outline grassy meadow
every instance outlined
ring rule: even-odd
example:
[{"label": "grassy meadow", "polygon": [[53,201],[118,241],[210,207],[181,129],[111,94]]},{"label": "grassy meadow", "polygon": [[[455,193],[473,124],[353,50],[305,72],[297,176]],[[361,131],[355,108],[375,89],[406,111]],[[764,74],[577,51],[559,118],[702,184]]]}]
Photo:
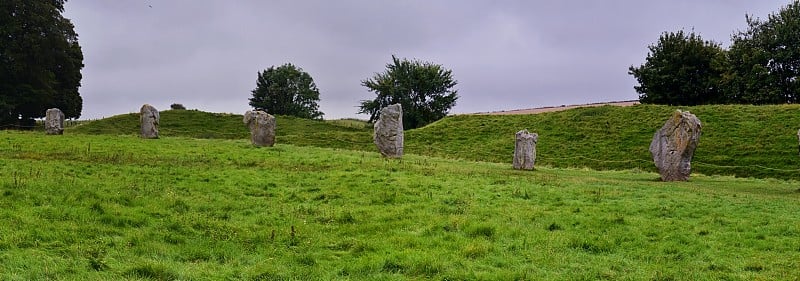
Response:
[{"label": "grassy meadow", "polygon": [[[304,146],[329,147],[356,150],[367,150],[372,143],[372,127],[362,121],[346,119],[325,121],[304,119],[288,116],[277,116],[276,142]],[[159,136],[211,139],[248,139],[250,135],[241,115],[222,113],[212,113],[194,110],[168,110],[160,112]],[[138,113],[129,113],[89,122],[76,126],[66,128],[65,133],[70,134],[115,135],[138,136],[140,123]]]},{"label": "grassy meadow", "polygon": [[800,105],[778,105],[760,106],[738,105],[719,105],[683,107],[652,105],[637,105],[629,107],[604,106],[573,109],[564,111],[530,115],[464,115],[449,117],[420,129],[407,132],[406,150],[413,153],[462,159],[503,163],[510,163],[514,147],[514,132],[525,128],[539,134],[536,164],[557,167],[586,167],[599,170],[641,169],[656,172],[648,149],[655,131],[661,127],[676,109],[693,112],[702,122],[702,134],[692,162],[693,172],[711,175],[734,175],[740,177],[775,178],[800,180],[800,161],[797,132],[800,127]]},{"label": "grassy meadow", "polygon": [[[694,175],[688,183],[663,183],[649,170],[603,171],[538,166],[536,171],[515,171],[506,163],[478,162],[407,154],[402,160],[384,160],[375,152],[351,150],[370,129],[320,122],[317,126],[335,126],[341,133],[325,132],[345,140],[330,146],[291,142],[318,141],[284,130],[274,148],[254,148],[244,137],[204,139],[199,136],[169,136],[168,112],[162,113],[163,139],[141,140],[132,133],[82,134],[91,124],[77,126],[61,136],[47,136],[40,132],[0,132],[0,280],[516,280],[800,280],[800,183],[790,180]],[[413,139],[429,130],[470,117],[454,117],[408,134],[413,151],[424,151]],[[517,117],[505,121],[491,117],[475,117],[484,122],[524,122],[540,120]],[[464,139],[450,145],[469,145],[471,136],[488,132],[463,130]],[[224,125],[203,126],[228,135]],[[542,122],[527,129],[548,128]],[[539,145],[556,147],[545,140],[545,135]],[[699,151],[708,146],[702,137]],[[544,162],[548,152],[540,147]],[[481,145],[466,148],[483,151]],[[580,110],[569,114],[589,114]]]},{"label": "grassy meadow", "polygon": [[[540,135],[537,147],[537,166],[569,168],[589,168],[597,170],[620,170],[635,169],[656,172],[648,149],[654,133],[676,109],[688,110],[697,115],[703,125],[701,138],[693,162],[693,172],[709,175],[733,175],[739,177],[774,178],[800,180],[800,161],[797,132],[800,127],[800,105],[771,105],[767,106],[723,105],[680,107],[649,105],[639,105],[630,107],[603,106],[529,115],[466,115],[450,116],[424,127],[405,131],[405,153],[482,162],[510,163],[514,147],[514,133],[524,128]],[[339,120],[321,121],[277,116],[277,143],[365,151],[374,151],[371,125],[355,120]],[[161,113],[161,136],[219,139],[244,139],[250,137],[240,115],[213,113],[191,110],[168,110]],[[136,135],[138,131],[138,114],[124,114],[75,126],[66,130],[68,134]]]}]

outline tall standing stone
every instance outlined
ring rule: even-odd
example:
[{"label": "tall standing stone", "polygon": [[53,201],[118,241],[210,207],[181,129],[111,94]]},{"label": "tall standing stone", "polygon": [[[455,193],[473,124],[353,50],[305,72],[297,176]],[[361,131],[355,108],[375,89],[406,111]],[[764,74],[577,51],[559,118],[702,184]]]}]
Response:
[{"label": "tall standing stone", "polygon": [[263,111],[248,111],[244,114],[243,121],[248,127],[251,133],[251,141],[253,145],[261,147],[265,146],[272,147],[275,142],[275,128],[276,124],[275,117]]},{"label": "tall standing stone", "polygon": [[538,133],[530,133],[525,129],[516,133],[515,151],[514,152],[513,165],[514,169],[529,170],[533,170],[536,156],[536,145],[538,141]]},{"label": "tall standing stone", "polygon": [[402,108],[400,104],[392,104],[380,110],[379,118],[374,125],[374,141],[379,151],[384,157],[393,158],[401,158],[403,154],[404,138],[402,114]]},{"label": "tall standing stone", "polygon": [[51,108],[46,111],[45,124],[46,135],[59,135],[63,134],[65,116],[61,110],[57,108]]},{"label": "tall standing stone", "polygon": [[661,129],[656,132],[650,145],[649,149],[663,181],[684,181],[688,180],[691,170],[691,161],[699,140],[701,133],[701,122],[696,116],[687,111],[685,112],[677,110]]},{"label": "tall standing stone", "polygon": [[158,110],[152,106],[148,104],[144,104],[140,110],[141,137],[147,139],[154,139],[159,138],[159,133],[158,129],[160,117]]},{"label": "tall standing stone", "polygon": [[[798,138],[799,143],[800,141],[800,131],[799,129],[797,134]],[[800,143],[798,146],[798,153],[800,153]]]}]

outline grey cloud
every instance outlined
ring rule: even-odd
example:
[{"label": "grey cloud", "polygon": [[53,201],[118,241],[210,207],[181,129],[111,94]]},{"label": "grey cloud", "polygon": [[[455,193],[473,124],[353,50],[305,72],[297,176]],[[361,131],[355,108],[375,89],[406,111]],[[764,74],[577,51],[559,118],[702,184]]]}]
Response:
[{"label": "grey cloud", "polygon": [[660,1],[611,0],[607,1],[426,1],[420,0],[398,1],[283,1],[144,0],[136,1],[71,0],[66,4],[66,16],[74,21],[84,51],[85,61],[83,86],[84,118],[94,118],[135,111],[144,103],[150,103],[161,109],[174,102],[207,111],[240,113],[246,110],[257,72],[271,66],[291,62],[310,73],[321,90],[321,109],[328,118],[356,117],[358,100],[373,98],[359,82],[382,70],[393,54],[438,63],[453,70],[461,97],[453,112],[460,113],[579,103],[635,99],[634,81],[627,73],[628,66],[642,63],[647,52],[646,46],[656,41],[661,32],[693,28],[705,38],[724,43],[735,30],[745,28],[744,13],[764,17],[789,1]]}]

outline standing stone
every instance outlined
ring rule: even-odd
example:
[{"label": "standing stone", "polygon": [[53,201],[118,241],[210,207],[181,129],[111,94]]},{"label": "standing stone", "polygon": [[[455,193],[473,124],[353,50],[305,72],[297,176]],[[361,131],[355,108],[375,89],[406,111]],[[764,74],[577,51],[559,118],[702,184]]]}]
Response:
[{"label": "standing stone", "polygon": [[147,139],[155,139],[159,138],[159,133],[158,129],[160,117],[158,110],[152,106],[148,104],[144,104],[140,110],[141,137]]},{"label": "standing stone", "polygon": [[684,112],[677,110],[661,129],[656,132],[650,145],[649,149],[663,181],[684,181],[688,180],[691,170],[691,161],[699,140],[701,133],[701,122],[697,117],[689,112]]},{"label": "standing stone", "polygon": [[276,124],[275,117],[263,111],[247,111],[244,115],[243,122],[248,126],[251,133],[251,141],[253,145],[261,147],[267,146],[268,147],[272,147],[275,142],[275,128]]},{"label": "standing stone", "polygon": [[538,133],[530,133],[525,129],[516,133],[515,152],[514,151],[513,165],[514,169],[529,170],[533,170],[536,156],[536,145],[538,141]]},{"label": "standing stone", "polygon": [[402,108],[400,104],[392,104],[380,110],[379,118],[374,125],[374,141],[379,151],[384,157],[393,158],[401,158],[403,154],[404,138],[402,114]]},{"label": "standing stone", "polygon": [[57,108],[51,108],[46,111],[45,125],[46,135],[59,135],[63,134],[65,116],[61,110]]}]

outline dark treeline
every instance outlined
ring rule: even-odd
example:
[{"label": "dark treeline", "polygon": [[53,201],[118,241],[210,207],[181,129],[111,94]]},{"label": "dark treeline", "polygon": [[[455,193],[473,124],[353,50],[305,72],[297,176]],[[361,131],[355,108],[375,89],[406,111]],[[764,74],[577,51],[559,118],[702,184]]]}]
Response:
[{"label": "dark treeline", "polygon": [[800,31],[800,2],[796,1],[763,19],[745,16],[749,28],[734,33],[731,38],[731,46],[726,50],[718,43],[704,40],[693,31],[664,32],[655,44],[648,46],[649,52],[644,65],[629,67],[629,73],[635,77],[640,85],[634,87],[639,94],[640,103],[676,105],[724,104],[770,104],[797,103],[800,99]]}]

